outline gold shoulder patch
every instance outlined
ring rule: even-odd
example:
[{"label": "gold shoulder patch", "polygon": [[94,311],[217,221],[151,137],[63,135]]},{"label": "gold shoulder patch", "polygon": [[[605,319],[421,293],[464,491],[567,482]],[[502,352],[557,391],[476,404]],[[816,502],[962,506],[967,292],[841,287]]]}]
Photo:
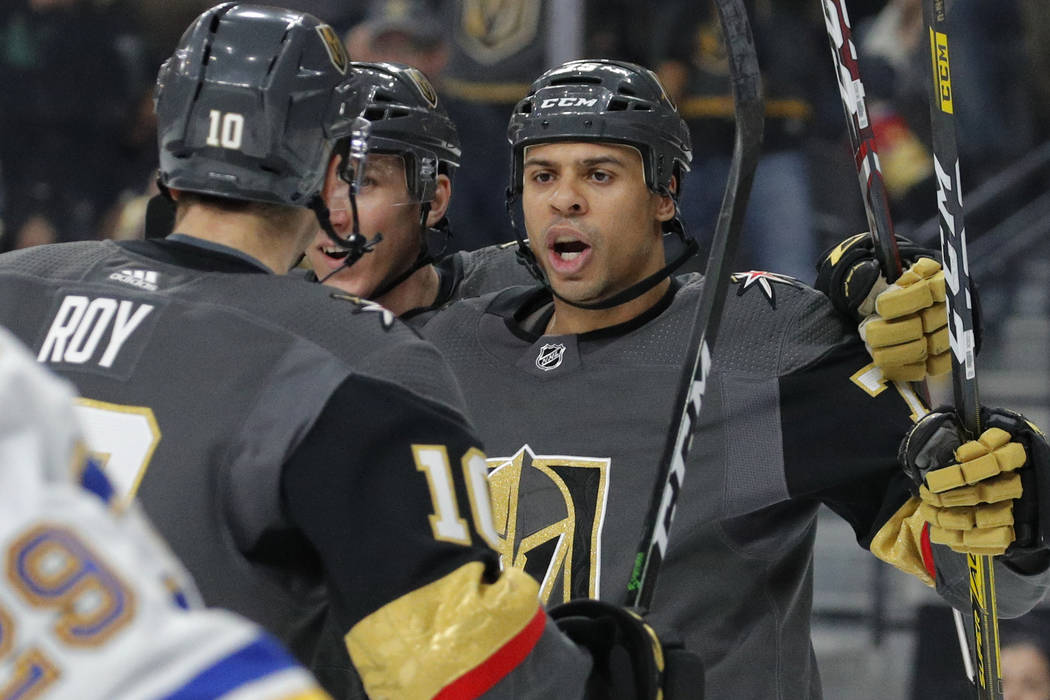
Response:
[{"label": "gold shoulder patch", "polygon": [[501,657],[522,658],[530,652],[542,634],[546,620],[538,601],[538,584],[519,569],[508,569],[492,584],[484,583],[484,564],[471,561],[439,579],[407,593],[383,606],[354,625],[344,639],[350,656],[370,697],[394,697],[423,700],[436,697],[475,697],[475,693],[466,694],[461,687],[487,690],[514,668],[500,663]]}]

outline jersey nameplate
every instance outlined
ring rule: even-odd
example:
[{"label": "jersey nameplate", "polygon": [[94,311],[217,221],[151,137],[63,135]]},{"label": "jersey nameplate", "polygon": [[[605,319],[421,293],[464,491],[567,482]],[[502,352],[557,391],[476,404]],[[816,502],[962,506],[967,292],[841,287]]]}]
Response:
[{"label": "jersey nameplate", "polygon": [[106,297],[90,297],[83,295],[68,294],[63,298],[51,323],[37,356],[38,361],[45,363],[61,363],[111,369],[127,342],[154,310],[154,305]]}]

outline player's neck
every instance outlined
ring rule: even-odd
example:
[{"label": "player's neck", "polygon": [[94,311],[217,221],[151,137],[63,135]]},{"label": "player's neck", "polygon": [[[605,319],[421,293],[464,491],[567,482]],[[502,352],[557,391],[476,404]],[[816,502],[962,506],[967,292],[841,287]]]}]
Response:
[{"label": "player's neck", "polygon": [[428,264],[417,270],[389,292],[376,300],[396,315],[400,315],[409,310],[432,305],[436,299],[440,284],[440,280],[437,272],[433,265]]},{"label": "player's neck", "polygon": [[607,309],[581,309],[566,303],[554,296],[554,312],[547,326],[545,335],[554,335],[581,334],[625,323],[637,317],[647,311],[662,299],[670,284],[670,279],[664,279],[653,288],[638,297],[620,305]]},{"label": "player's neck", "polygon": [[298,259],[310,232],[276,230],[270,221],[251,213],[222,211],[200,206],[190,206],[176,224],[176,231],[201,239],[233,248],[253,257],[278,274],[285,274]]}]

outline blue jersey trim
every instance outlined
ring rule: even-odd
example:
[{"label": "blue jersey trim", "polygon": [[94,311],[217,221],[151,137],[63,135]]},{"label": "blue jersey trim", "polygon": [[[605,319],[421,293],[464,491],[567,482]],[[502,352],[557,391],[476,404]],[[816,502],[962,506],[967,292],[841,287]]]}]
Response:
[{"label": "blue jersey trim", "polygon": [[199,674],[186,684],[165,698],[165,700],[201,700],[218,697],[245,684],[287,668],[295,666],[295,662],[276,641],[269,637],[262,637],[229,655]]},{"label": "blue jersey trim", "polygon": [[88,458],[80,476],[80,484],[84,488],[97,496],[107,504],[111,502],[115,494],[114,488],[100,467],[98,462],[93,458]]}]

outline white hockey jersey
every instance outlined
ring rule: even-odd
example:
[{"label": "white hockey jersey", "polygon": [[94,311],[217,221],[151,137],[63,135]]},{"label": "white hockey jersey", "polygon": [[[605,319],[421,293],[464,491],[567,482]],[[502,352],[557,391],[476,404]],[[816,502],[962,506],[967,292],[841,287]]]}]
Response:
[{"label": "white hockey jersey", "polygon": [[279,644],[255,626],[228,612],[201,609],[191,581],[134,505],[120,506],[98,464],[84,450],[69,385],[42,369],[7,331],[0,327],[0,558],[4,570],[0,580],[0,698],[101,700],[204,699],[316,700],[327,697]]}]

